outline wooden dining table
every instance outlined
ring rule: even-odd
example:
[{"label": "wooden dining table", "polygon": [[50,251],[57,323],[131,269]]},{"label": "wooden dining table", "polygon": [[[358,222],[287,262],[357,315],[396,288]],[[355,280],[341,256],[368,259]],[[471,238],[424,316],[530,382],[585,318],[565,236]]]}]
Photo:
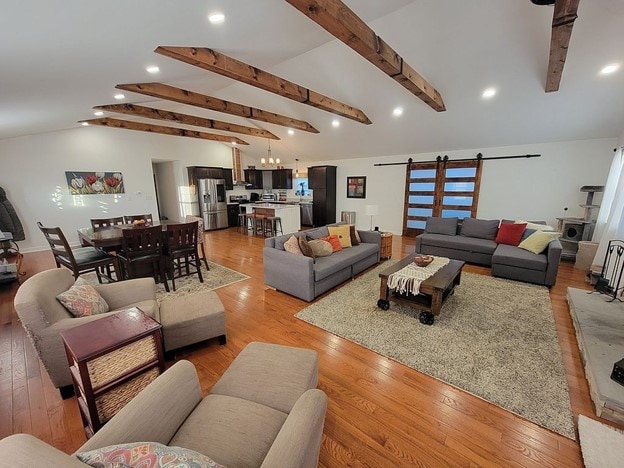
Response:
[{"label": "wooden dining table", "polygon": [[[97,248],[110,249],[116,248],[120,249],[122,245],[123,233],[123,229],[132,229],[137,228],[131,224],[123,224],[104,228],[94,229],[91,227],[78,229],[78,233],[79,239],[82,245],[90,245]],[[172,222],[161,222],[151,223],[148,227],[158,225],[162,226],[163,231],[166,230],[166,226]]]}]

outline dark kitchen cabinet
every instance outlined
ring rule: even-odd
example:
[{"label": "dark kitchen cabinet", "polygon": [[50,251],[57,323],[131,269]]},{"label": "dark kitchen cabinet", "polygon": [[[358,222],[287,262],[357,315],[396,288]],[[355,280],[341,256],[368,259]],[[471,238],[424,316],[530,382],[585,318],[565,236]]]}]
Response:
[{"label": "dark kitchen cabinet", "polygon": [[313,191],[313,222],[315,227],[322,226],[336,222],[336,166],[313,166],[308,169],[308,178],[309,186]]},{"label": "dark kitchen cabinet", "polygon": [[223,168],[217,167],[196,167],[196,173],[198,179],[220,179],[224,178],[223,175]]},{"label": "dark kitchen cabinet", "polygon": [[233,182],[233,170],[229,168],[223,168],[222,170],[223,176],[224,181],[225,179],[225,186],[226,190],[233,190],[234,187]]},{"label": "dark kitchen cabinet", "polygon": [[227,208],[228,223],[228,227],[236,227],[238,224],[238,215],[240,211],[238,203],[232,204],[228,203]]},{"label": "dark kitchen cabinet", "polygon": [[272,189],[293,189],[293,184],[292,169],[278,169],[273,171],[272,172]]},{"label": "dark kitchen cabinet", "polygon": [[244,187],[247,189],[263,189],[263,171],[255,169],[245,169],[244,172],[245,180],[250,186]]}]

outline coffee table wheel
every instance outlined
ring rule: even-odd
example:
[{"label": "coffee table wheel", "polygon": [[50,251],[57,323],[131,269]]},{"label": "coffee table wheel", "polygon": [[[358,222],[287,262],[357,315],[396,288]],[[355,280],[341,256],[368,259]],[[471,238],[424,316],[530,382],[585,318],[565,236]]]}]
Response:
[{"label": "coffee table wheel", "polygon": [[386,300],[380,299],[379,299],[377,303],[377,306],[381,309],[385,311],[389,309],[390,305],[390,302]]},{"label": "coffee table wheel", "polygon": [[429,325],[433,325],[435,319],[434,315],[428,312],[421,312],[419,316],[419,319],[422,324]]}]

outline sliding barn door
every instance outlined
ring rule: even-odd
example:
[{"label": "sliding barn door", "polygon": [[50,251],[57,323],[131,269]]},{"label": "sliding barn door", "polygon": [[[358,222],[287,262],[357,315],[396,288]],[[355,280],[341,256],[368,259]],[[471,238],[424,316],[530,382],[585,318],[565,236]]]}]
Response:
[{"label": "sliding barn door", "polygon": [[460,219],[476,216],[481,172],[481,161],[446,161],[442,160],[437,162],[415,163],[408,164],[406,174],[403,232],[403,236],[415,236],[423,232],[428,217],[456,217]]}]

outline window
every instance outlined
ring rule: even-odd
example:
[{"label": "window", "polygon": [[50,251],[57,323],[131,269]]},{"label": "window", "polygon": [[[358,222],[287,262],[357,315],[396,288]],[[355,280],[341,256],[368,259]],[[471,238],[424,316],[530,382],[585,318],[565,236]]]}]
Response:
[{"label": "window", "polygon": [[442,161],[419,163],[411,163],[407,168],[403,231],[403,235],[412,236],[420,234],[424,230],[427,217],[456,217],[460,219],[476,216],[481,170],[480,161]]}]

